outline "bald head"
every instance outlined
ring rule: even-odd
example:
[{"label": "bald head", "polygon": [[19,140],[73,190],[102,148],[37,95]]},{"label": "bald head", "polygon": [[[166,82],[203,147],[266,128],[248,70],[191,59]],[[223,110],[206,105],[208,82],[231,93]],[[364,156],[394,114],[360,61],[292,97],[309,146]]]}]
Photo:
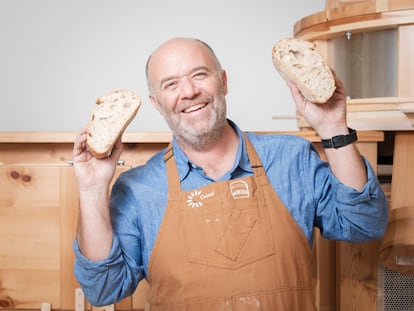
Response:
[{"label": "bald head", "polygon": [[[165,68],[165,65],[173,65],[177,66],[188,60],[188,56],[193,55],[199,55],[205,57],[207,61],[213,65],[217,71],[221,71],[221,65],[212,48],[205,42],[195,38],[178,37],[169,40],[160,45],[149,57],[146,64],[146,77],[148,86],[150,93],[153,93],[155,85],[154,84],[154,74]],[[171,63],[176,61],[176,64]]]}]

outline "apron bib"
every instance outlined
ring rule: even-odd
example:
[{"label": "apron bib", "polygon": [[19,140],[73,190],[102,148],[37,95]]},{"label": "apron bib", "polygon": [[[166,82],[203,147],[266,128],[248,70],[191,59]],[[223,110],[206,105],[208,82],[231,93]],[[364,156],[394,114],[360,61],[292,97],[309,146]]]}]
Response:
[{"label": "apron bib", "polygon": [[151,311],[164,310],[178,311],[183,310],[199,311],[260,310],[272,311],[277,310],[288,310],[315,311],[314,305],[311,268],[311,252],[306,238],[301,230],[275,192],[268,180],[259,158],[253,146],[245,135],[248,155],[254,172],[254,176],[218,182],[190,191],[181,191],[178,173],[171,145],[164,156],[166,162],[169,188],[167,208],[149,261],[149,275],[150,291],[149,302]]}]

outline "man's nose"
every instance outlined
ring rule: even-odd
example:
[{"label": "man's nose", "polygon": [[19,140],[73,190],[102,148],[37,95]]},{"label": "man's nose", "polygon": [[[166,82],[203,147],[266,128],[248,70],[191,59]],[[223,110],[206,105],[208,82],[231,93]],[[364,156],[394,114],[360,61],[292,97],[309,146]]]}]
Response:
[{"label": "man's nose", "polygon": [[181,96],[186,98],[190,98],[194,96],[198,91],[198,88],[195,82],[195,81],[192,80],[191,77],[186,76],[182,78],[181,83]]}]

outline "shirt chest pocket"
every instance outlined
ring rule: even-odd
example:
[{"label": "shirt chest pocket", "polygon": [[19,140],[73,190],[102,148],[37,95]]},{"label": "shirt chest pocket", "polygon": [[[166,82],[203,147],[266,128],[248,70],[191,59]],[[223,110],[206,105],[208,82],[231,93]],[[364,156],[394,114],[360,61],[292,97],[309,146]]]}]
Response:
[{"label": "shirt chest pocket", "polygon": [[237,200],[237,204],[233,204],[229,205],[217,203],[211,203],[196,207],[188,208],[183,212],[183,220],[187,253],[190,262],[204,265],[208,265],[226,269],[236,269],[274,254],[274,248],[271,227],[267,213],[264,206],[258,206],[256,201],[251,199]]}]

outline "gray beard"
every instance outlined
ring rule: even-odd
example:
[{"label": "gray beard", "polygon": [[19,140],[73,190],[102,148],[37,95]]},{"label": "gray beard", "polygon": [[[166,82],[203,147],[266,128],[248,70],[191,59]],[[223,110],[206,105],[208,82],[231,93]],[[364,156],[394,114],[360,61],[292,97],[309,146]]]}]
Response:
[{"label": "gray beard", "polygon": [[208,128],[201,130],[193,128],[184,128],[178,123],[171,119],[165,118],[168,125],[172,131],[173,134],[179,144],[190,148],[199,151],[201,151],[215,143],[222,136],[223,130],[227,122],[226,115],[226,108],[224,104],[222,109],[220,108],[211,119]]}]

